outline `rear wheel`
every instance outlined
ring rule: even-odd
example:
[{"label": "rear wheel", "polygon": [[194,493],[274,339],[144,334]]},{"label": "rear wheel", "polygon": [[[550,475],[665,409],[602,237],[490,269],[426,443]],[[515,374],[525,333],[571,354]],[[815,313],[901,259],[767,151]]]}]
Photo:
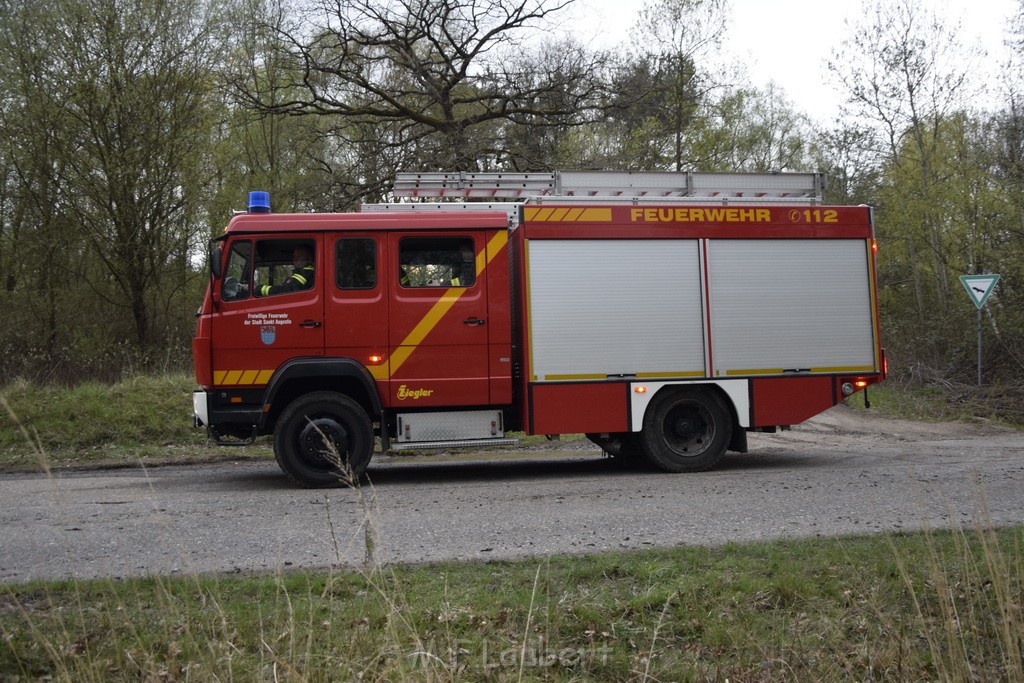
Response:
[{"label": "rear wheel", "polygon": [[308,394],[293,401],[281,414],[274,432],[274,452],[279,465],[286,475],[298,484],[308,487],[320,487],[354,484],[366,469],[372,455],[373,435],[369,419],[362,407],[348,396],[327,391]]},{"label": "rear wheel", "polygon": [[717,393],[697,390],[670,390],[655,397],[645,414],[640,440],[644,456],[651,464],[665,471],[678,472],[702,471],[714,467],[724,454],[731,438],[732,422],[729,409]]}]

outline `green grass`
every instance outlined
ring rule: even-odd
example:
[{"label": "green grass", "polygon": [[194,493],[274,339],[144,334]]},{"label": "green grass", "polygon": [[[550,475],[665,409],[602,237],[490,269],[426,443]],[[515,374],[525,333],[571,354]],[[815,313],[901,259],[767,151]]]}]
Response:
[{"label": "green grass", "polygon": [[205,460],[221,457],[239,457],[268,454],[267,449],[219,449],[206,439],[205,431],[192,426],[192,392],[195,382],[188,374],[151,376],[134,376],[112,385],[89,382],[74,387],[40,386],[18,381],[0,389],[0,397],[7,407],[0,405],[0,469],[36,469],[40,467],[38,449],[29,448],[29,441],[41,448],[52,466],[148,464]]},{"label": "green grass", "polygon": [[[921,421],[988,420],[1009,426],[1024,427],[1024,392],[1018,388],[1001,386],[979,387],[956,385],[947,387],[935,386],[910,386],[894,382],[888,382],[869,388],[871,409],[890,416]],[[859,394],[849,399],[849,405],[858,408],[863,408],[863,398]]]},{"label": "green grass", "polygon": [[514,562],[454,563],[256,577],[203,577],[19,585],[0,588],[0,677],[53,678],[60,680],[509,680],[883,680],[1021,680],[1023,528],[992,531],[915,534],[674,549]]}]

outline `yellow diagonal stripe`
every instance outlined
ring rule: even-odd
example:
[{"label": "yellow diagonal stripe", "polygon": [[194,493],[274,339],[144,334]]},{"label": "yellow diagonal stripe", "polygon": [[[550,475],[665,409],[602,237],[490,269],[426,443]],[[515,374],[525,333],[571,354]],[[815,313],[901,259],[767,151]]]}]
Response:
[{"label": "yellow diagonal stripe", "polygon": [[431,308],[401,343],[399,347],[392,353],[390,360],[390,373],[395,373],[408,358],[431,330],[435,327],[445,314],[467,289],[464,288],[449,288]]},{"label": "yellow diagonal stripe", "polygon": [[215,385],[264,385],[268,383],[274,372],[270,369],[259,370],[255,369],[246,369],[242,370],[214,371],[213,376]]},{"label": "yellow diagonal stripe", "polygon": [[[506,246],[508,239],[508,235],[506,231],[499,231],[489,242],[486,248],[487,255],[486,262],[488,263]],[[480,258],[478,254],[478,274],[482,273],[483,269],[480,265]]]},{"label": "yellow diagonal stripe", "polygon": [[[423,340],[434,328],[451,308],[468,289],[459,287],[448,289],[423,317],[392,354],[389,360],[387,372],[388,376],[393,375],[412,354]],[[507,245],[508,236],[506,231],[499,231],[488,243],[484,251],[477,254],[476,265],[478,277],[482,275],[488,263]]]},{"label": "yellow diagonal stripe", "polygon": [[612,208],[543,208],[531,207],[524,210],[524,217],[527,222],[612,222]]}]

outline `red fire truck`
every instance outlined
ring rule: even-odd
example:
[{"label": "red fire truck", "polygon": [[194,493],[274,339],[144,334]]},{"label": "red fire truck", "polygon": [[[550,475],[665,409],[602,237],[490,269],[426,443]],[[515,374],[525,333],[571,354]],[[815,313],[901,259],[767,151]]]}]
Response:
[{"label": "red fire truck", "polygon": [[[287,476],[303,486],[329,486],[362,474],[378,439],[382,451],[510,443],[508,431],[552,435],[583,432],[608,454],[621,459],[641,458],[666,472],[698,471],[713,467],[727,450],[745,452],[747,432],[770,431],[802,422],[885,377],[885,361],[880,342],[871,208],[822,206],[820,174],[560,173],[548,174],[402,174],[396,183],[398,203],[368,206],[353,214],[272,214],[266,193],[252,193],[249,211],[232,218],[211,255],[211,275],[193,343],[196,380],[194,418],[220,445],[243,444],[272,433],[276,458]],[[423,202],[426,196],[465,201]]]}]

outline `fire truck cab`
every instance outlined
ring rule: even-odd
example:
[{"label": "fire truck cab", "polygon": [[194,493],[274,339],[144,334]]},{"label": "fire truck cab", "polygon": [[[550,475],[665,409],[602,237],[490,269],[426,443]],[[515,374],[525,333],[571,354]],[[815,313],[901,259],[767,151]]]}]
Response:
[{"label": "fire truck cab", "polygon": [[[273,434],[275,456],[286,474],[302,486],[326,486],[354,480],[366,469],[379,437],[381,450],[509,444],[508,431],[542,434],[585,433],[607,453],[619,458],[641,457],[667,471],[698,471],[714,466],[727,449],[745,451],[747,432],[797,424],[884,377],[884,357],[879,341],[871,217],[868,207],[821,207],[818,174],[737,175],[628,174],[625,185],[632,196],[623,201],[622,174],[409,174],[399,178],[395,193],[418,199],[427,193],[514,198],[518,201],[374,205],[354,214],[273,214],[264,193],[254,193],[247,213],[233,217],[211,255],[211,275],[193,343],[196,378],[194,418],[221,445],[249,443],[259,435]],[[699,187],[708,181],[743,186],[726,192]],[[758,197],[748,197],[751,182],[759,183]]]}]

